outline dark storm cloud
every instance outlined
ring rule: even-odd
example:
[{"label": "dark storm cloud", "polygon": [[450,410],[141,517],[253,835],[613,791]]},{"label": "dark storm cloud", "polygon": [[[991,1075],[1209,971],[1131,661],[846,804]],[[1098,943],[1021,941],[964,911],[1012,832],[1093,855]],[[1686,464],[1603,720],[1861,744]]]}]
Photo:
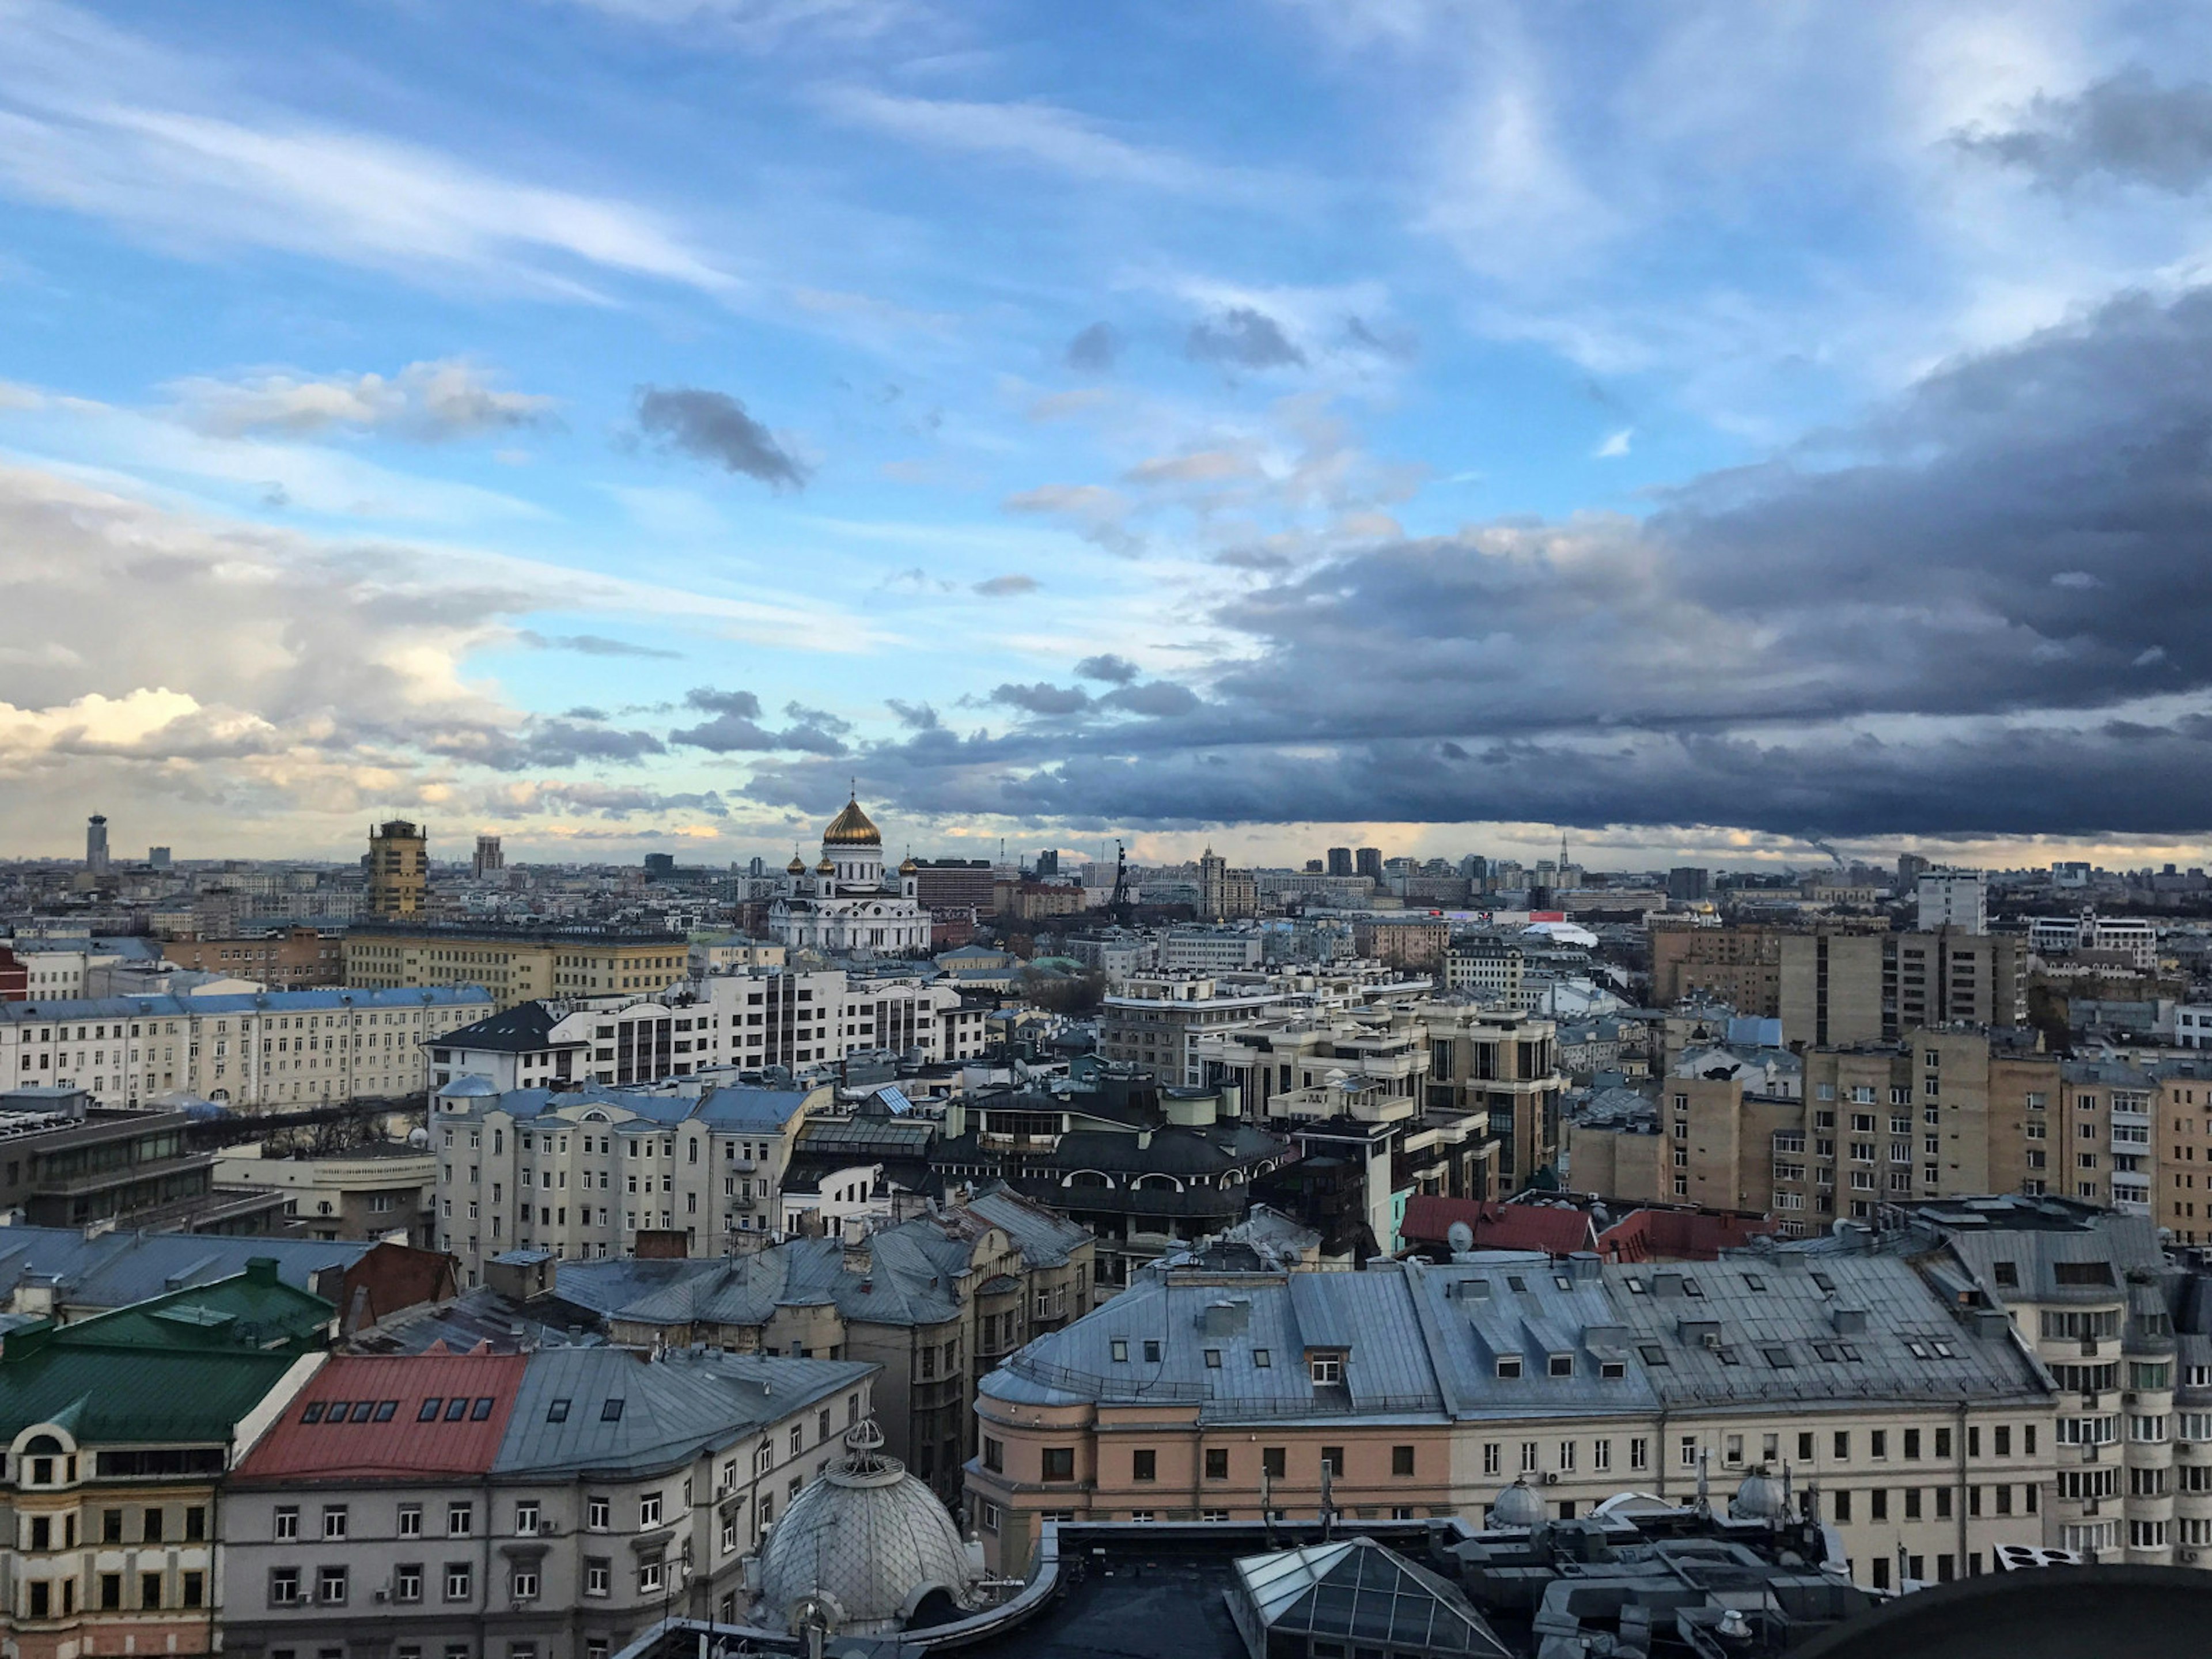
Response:
[{"label": "dark storm cloud", "polygon": [[649,647],[591,634],[551,636],[527,629],[518,632],[517,641],[532,649],[566,651],[585,655],[606,658],[679,659],[682,653],[673,650]]},{"label": "dark storm cloud", "polygon": [[800,489],[806,481],[805,469],[780,446],[771,433],[748,413],[741,401],[726,393],[704,389],[647,386],[637,393],[635,413],[639,431],[668,448],[781,489]]},{"label": "dark storm cloud", "polygon": [[1305,354],[1288,338],[1280,325],[1273,317],[1249,307],[1237,307],[1193,325],[1186,338],[1185,353],[1190,359],[1250,370],[1304,365]]},{"label": "dark storm cloud", "polygon": [[1089,694],[1076,687],[1063,688],[1042,682],[1030,684],[1001,684],[990,694],[989,701],[1018,708],[1030,714],[1049,717],[1062,717],[1084,712],[1092,707]]},{"label": "dark storm cloud", "polygon": [[1114,368],[1124,345],[1120,333],[1103,320],[1085,327],[1071,339],[1063,356],[1066,367],[1081,374],[1100,374]]},{"label": "dark storm cloud", "polygon": [[413,739],[430,753],[506,771],[569,767],[589,762],[636,763],[647,757],[665,754],[665,744],[650,732],[622,729],[562,717],[533,720],[516,732],[485,725],[452,725],[411,732]]},{"label": "dark storm cloud", "polygon": [[[1503,521],[1449,537],[1368,546],[1243,590],[1208,619],[1239,641],[1200,698],[1170,683],[1129,684],[1096,699],[1079,687],[1002,684],[990,700],[1035,718],[966,737],[938,727],[867,747],[865,766],[898,810],[1132,826],[1316,820],[1730,825],[1790,836],[2191,834],[2212,826],[2212,290],[2162,303],[2131,296],[2080,321],[1936,371],[1877,417],[1766,464],[1694,480],[1649,516]],[[793,761],[755,775],[759,798],[817,807],[839,787],[829,769]]]},{"label": "dark storm cloud", "polygon": [[2017,126],[2006,130],[1976,129],[1958,134],[1957,143],[1969,152],[2027,172],[2045,185],[2064,190],[2098,174],[2180,194],[2191,194],[2212,180],[2212,86],[2200,81],[2161,88],[2145,70],[2132,70],[2094,83],[2070,99],[2035,98]]},{"label": "dark storm cloud", "polygon": [[1184,686],[1169,681],[1157,681],[1139,685],[1125,685],[1098,700],[1102,707],[1116,708],[1139,715],[1155,718],[1176,717],[1189,714],[1200,705],[1198,696]]},{"label": "dark storm cloud", "polygon": [[833,757],[848,752],[844,735],[852,730],[851,723],[829,712],[810,708],[795,702],[787,703],[783,712],[794,724],[780,732],[762,726],[758,696],[745,690],[723,691],[712,687],[699,687],[687,693],[685,704],[714,717],[700,724],[670,732],[669,742],[720,753],[799,751]]},{"label": "dark storm cloud", "polygon": [[1140,672],[1135,665],[1114,653],[1103,653],[1082,659],[1075,665],[1074,672],[1079,678],[1120,685],[1128,684],[1138,678]]}]

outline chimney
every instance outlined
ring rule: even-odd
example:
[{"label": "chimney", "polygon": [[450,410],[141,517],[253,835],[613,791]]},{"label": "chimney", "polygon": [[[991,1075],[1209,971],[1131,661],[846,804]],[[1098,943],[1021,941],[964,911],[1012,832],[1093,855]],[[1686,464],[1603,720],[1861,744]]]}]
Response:
[{"label": "chimney", "polygon": [[276,1259],[269,1257],[252,1257],[246,1264],[245,1273],[248,1283],[258,1285],[275,1285],[278,1281],[278,1265]]},{"label": "chimney", "polygon": [[1868,1315],[1864,1309],[1838,1307],[1832,1310],[1832,1318],[1834,1329],[1838,1334],[1863,1334],[1868,1328]]}]

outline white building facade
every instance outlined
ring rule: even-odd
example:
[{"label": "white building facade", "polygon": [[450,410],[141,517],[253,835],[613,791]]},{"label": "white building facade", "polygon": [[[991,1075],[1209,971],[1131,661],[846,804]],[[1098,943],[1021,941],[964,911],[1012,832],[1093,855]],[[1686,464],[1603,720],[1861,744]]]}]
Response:
[{"label": "white building facade", "polygon": [[788,867],[785,892],[770,908],[769,930],[784,946],[838,954],[921,955],[929,951],[932,918],[919,902],[916,872],[909,859],[890,879],[885,877],[881,834],[854,799],[850,801],[824,831],[820,860],[811,872],[796,854]]}]

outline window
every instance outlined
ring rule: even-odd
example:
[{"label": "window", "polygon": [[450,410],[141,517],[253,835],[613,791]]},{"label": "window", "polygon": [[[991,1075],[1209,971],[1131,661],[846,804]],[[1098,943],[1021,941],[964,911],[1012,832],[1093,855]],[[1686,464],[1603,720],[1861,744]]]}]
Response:
[{"label": "window", "polygon": [[1066,1481],[1074,1480],[1074,1449],[1071,1447],[1047,1447],[1042,1450],[1042,1478],[1047,1481]]},{"label": "window", "polygon": [[465,1561],[446,1564],[444,1574],[445,1598],[449,1601],[463,1601],[470,1599],[472,1592],[472,1565]]},{"label": "window", "polygon": [[473,1515],[471,1504],[465,1502],[449,1503],[447,1531],[449,1536],[467,1536],[472,1533]]},{"label": "window", "polygon": [[611,1562],[608,1557],[586,1558],[585,1564],[583,1593],[586,1596],[604,1597],[611,1595]]},{"label": "window", "polygon": [[1519,1355],[1501,1355],[1495,1361],[1495,1370],[1497,1376],[1502,1379],[1518,1379],[1522,1375],[1522,1360]]},{"label": "window", "polygon": [[318,1570],[318,1601],[325,1605],[337,1605],[346,1602],[348,1589],[348,1568],[343,1565],[325,1565]]},{"label": "window", "polygon": [[1226,1448],[1206,1448],[1204,1453],[1204,1477],[1208,1480],[1226,1480],[1229,1477],[1229,1454]]},{"label": "window", "polygon": [[300,1570],[295,1567],[279,1567],[272,1569],[270,1575],[268,1601],[272,1607],[287,1607],[297,1605],[300,1600]]},{"label": "window", "polygon": [[1415,1448],[1412,1445],[1395,1445],[1392,1449],[1392,1474],[1394,1477],[1410,1478],[1415,1474]]},{"label": "window", "polygon": [[325,1505],[322,1513],[322,1537],[327,1540],[338,1540],[347,1539],[349,1522],[348,1510],[345,1505]]},{"label": "window", "polygon": [[611,1527],[611,1500],[605,1496],[592,1496],[586,1500],[586,1525],[591,1530],[605,1531]]},{"label": "window", "polygon": [[1316,1353],[1310,1358],[1310,1380],[1316,1386],[1337,1384],[1342,1381],[1343,1356],[1340,1353]]},{"label": "window", "polygon": [[394,1568],[393,1591],[395,1600],[403,1602],[419,1602],[422,1598],[423,1569],[422,1564],[401,1564]]},{"label": "window", "polygon": [[143,1513],[142,1538],[147,1543],[161,1542],[163,1536],[163,1510],[158,1508],[147,1508]]},{"label": "window", "polygon": [[1630,1467],[1632,1470],[1644,1470],[1650,1468],[1649,1439],[1641,1436],[1630,1438]]},{"label": "window", "polygon": [[1553,1377],[1571,1377],[1574,1374],[1574,1362],[1571,1353],[1555,1353],[1548,1356],[1547,1367],[1548,1375]]},{"label": "window", "polygon": [[420,1537],[422,1533],[422,1505],[418,1503],[405,1503],[398,1506],[398,1534],[403,1538]]},{"label": "window", "polygon": [[1004,1449],[1002,1442],[990,1436],[983,1436],[981,1439],[981,1459],[983,1466],[987,1470],[995,1473],[1002,1473],[1004,1469]]},{"label": "window", "polygon": [[662,1590],[665,1577],[664,1560],[659,1558],[640,1562],[637,1571],[637,1584],[640,1594],[658,1594]]},{"label": "window", "polygon": [[516,1504],[514,1530],[517,1536],[536,1536],[539,1529],[539,1504],[534,1501],[522,1501]]},{"label": "window", "polygon": [[1341,1446],[1324,1446],[1321,1452],[1321,1462],[1323,1468],[1336,1480],[1343,1478],[1345,1468],[1345,1454]]},{"label": "window", "polygon": [[1283,1447],[1267,1447],[1262,1449],[1262,1473],[1270,1480],[1279,1480],[1285,1478],[1286,1471],[1286,1449]]},{"label": "window", "polygon": [[[295,1506],[283,1506],[274,1510],[272,1536],[276,1541],[295,1540],[299,1537],[300,1510]],[[122,1510],[112,1508],[103,1513],[103,1541],[115,1544],[122,1541]]]},{"label": "window", "polygon": [[1138,1482],[1150,1482],[1157,1480],[1157,1452],[1151,1449],[1139,1449],[1133,1451],[1133,1480]]},{"label": "window", "polygon": [[511,1594],[514,1600],[520,1601],[535,1600],[538,1593],[539,1578],[538,1571],[533,1568],[518,1568],[511,1574]]}]

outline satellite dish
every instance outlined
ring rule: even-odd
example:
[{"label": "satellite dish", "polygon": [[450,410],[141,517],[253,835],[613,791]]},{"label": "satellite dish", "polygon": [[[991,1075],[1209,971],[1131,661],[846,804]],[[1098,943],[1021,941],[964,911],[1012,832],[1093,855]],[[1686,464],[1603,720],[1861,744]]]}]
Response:
[{"label": "satellite dish", "polygon": [[1447,1232],[1447,1241],[1451,1251],[1455,1254],[1463,1254],[1473,1250],[1475,1240],[1471,1228],[1465,1221],[1455,1221],[1449,1224]]}]

